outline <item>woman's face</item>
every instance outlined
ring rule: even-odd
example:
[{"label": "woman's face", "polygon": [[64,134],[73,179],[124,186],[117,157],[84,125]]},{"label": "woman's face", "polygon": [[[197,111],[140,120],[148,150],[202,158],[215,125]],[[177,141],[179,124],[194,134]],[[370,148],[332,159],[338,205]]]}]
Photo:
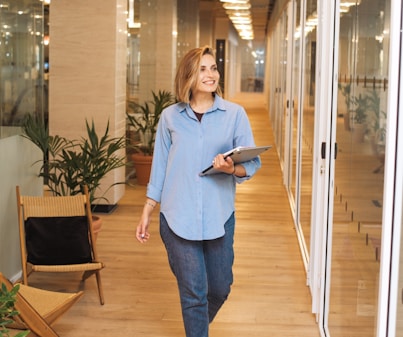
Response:
[{"label": "woman's face", "polygon": [[215,60],[213,56],[207,54],[202,56],[202,58],[200,66],[198,79],[196,85],[195,90],[192,91],[195,93],[211,93],[215,92],[219,83],[220,74],[219,74]]}]

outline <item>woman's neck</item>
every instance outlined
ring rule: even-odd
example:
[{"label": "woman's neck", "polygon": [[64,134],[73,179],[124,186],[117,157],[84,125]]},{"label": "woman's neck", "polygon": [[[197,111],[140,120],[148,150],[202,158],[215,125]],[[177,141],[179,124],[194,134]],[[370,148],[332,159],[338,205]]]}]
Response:
[{"label": "woman's neck", "polygon": [[205,113],[213,104],[214,102],[214,98],[210,93],[206,95],[197,95],[192,97],[190,101],[190,105],[193,111],[194,111],[198,113]]}]

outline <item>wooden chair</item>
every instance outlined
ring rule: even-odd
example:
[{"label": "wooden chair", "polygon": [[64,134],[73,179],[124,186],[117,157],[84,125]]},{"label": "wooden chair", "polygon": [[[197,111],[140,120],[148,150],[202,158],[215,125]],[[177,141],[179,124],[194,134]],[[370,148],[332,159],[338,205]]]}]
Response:
[{"label": "wooden chair", "polygon": [[28,276],[32,271],[43,272],[83,272],[82,281],[95,274],[98,288],[100,303],[104,305],[104,300],[100,274],[100,270],[104,268],[104,264],[98,260],[92,224],[92,216],[87,187],[84,188],[84,194],[69,196],[21,196],[19,186],[16,187],[18,212],[23,279],[23,284],[28,285]]},{"label": "wooden chair", "polygon": [[[59,336],[51,326],[55,321],[59,318],[79,300],[83,295],[83,290],[76,293],[64,293],[42,290],[21,284],[16,297],[15,308],[19,314],[13,318],[14,323],[8,327],[9,329],[30,330],[32,335],[43,337],[57,337]],[[0,284],[4,284],[9,291],[15,286],[0,272]]]}]

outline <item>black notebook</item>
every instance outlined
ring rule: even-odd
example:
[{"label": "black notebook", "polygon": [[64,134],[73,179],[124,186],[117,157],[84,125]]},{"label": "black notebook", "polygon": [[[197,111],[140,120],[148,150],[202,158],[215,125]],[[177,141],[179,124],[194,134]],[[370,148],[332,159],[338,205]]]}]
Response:
[{"label": "black notebook", "polygon": [[[263,152],[266,151],[273,146],[269,145],[268,146],[246,147],[237,147],[223,154],[225,158],[231,157],[231,158],[235,164],[245,162],[253,159]],[[198,174],[202,176],[210,174],[217,173],[220,172],[214,169],[213,165],[211,165]]]}]

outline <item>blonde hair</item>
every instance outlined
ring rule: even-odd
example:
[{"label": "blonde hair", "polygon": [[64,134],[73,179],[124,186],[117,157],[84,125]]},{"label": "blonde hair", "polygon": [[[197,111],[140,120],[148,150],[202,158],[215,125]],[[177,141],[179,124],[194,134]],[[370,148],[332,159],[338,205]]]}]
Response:
[{"label": "blonde hair", "polygon": [[[202,57],[207,54],[213,56],[215,60],[215,55],[213,49],[208,46],[199,48],[195,48],[189,51],[182,59],[177,69],[175,80],[175,93],[178,101],[180,102],[189,103],[192,93],[192,88],[194,88],[197,82]],[[221,89],[218,84],[216,91],[217,95],[221,95]]]}]

